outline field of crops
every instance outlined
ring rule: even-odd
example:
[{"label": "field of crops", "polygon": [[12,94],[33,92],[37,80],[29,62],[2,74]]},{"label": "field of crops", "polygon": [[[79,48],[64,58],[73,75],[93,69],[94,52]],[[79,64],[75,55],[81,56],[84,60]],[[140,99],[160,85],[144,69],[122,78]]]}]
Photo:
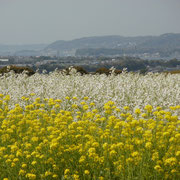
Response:
[{"label": "field of crops", "polygon": [[29,77],[24,74],[18,75],[11,73],[4,76],[0,77],[0,179],[7,180],[25,179],[49,180],[53,179],[84,180],[107,180],[111,179],[138,180],[153,180],[172,179],[176,180],[180,179],[180,75],[156,74],[148,74],[144,76],[139,74],[125,73],[118,75],[86,75],[82,76],[72,73],[72,75],[64,75],[57,72],[49,74],[36,74]]}]

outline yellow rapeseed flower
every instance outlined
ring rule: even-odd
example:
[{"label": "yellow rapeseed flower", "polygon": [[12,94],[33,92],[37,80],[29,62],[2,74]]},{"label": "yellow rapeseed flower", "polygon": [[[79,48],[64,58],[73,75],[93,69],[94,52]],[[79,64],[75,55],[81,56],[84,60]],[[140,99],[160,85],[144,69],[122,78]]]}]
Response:
[{"label": "yellow rapeseed flower", "polygon": [[89,175],[90,174],[89,170],[85,170],[84,173],[85,175]]}]

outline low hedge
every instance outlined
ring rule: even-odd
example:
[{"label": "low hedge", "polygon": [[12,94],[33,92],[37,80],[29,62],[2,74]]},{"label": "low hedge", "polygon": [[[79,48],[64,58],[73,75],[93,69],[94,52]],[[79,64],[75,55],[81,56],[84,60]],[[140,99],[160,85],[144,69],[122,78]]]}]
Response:
[{"label": "low hedge", "polygon": [[22,72],[26,71],[26,74],[29,76],[33,75],[34,74],[35,74],[34,70],[30,69],[32,68],[26,67],[21,67],[10,65],[12,66],[6,66],[0,69],[0,74],[5,75],[3,74],[7,73],[11,71],[14,71],[14,73],[19,74],[24,73]]}]

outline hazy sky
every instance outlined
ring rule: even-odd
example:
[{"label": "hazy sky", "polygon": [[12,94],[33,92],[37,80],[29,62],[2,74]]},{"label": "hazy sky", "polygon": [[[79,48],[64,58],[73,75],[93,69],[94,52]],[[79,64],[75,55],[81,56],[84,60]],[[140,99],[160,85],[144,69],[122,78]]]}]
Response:
[{"label": "hazy sky", "polygon": [[105,35],[121,35],[126,36],[149,35],[158,35],[169,32],[180,33],[180,0],[0,0],[0,44],[15,44],[46,43],[50,43],[57,40],[68,40],[81,37]]}]

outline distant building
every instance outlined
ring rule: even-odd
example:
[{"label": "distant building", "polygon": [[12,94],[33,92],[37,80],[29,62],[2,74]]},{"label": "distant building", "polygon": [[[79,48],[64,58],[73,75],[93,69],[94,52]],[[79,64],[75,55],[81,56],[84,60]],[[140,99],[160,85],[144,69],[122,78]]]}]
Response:
[{"label": "distant building", "polygon": [[9,62],[9,59],[0,59],[0,62]]}]

